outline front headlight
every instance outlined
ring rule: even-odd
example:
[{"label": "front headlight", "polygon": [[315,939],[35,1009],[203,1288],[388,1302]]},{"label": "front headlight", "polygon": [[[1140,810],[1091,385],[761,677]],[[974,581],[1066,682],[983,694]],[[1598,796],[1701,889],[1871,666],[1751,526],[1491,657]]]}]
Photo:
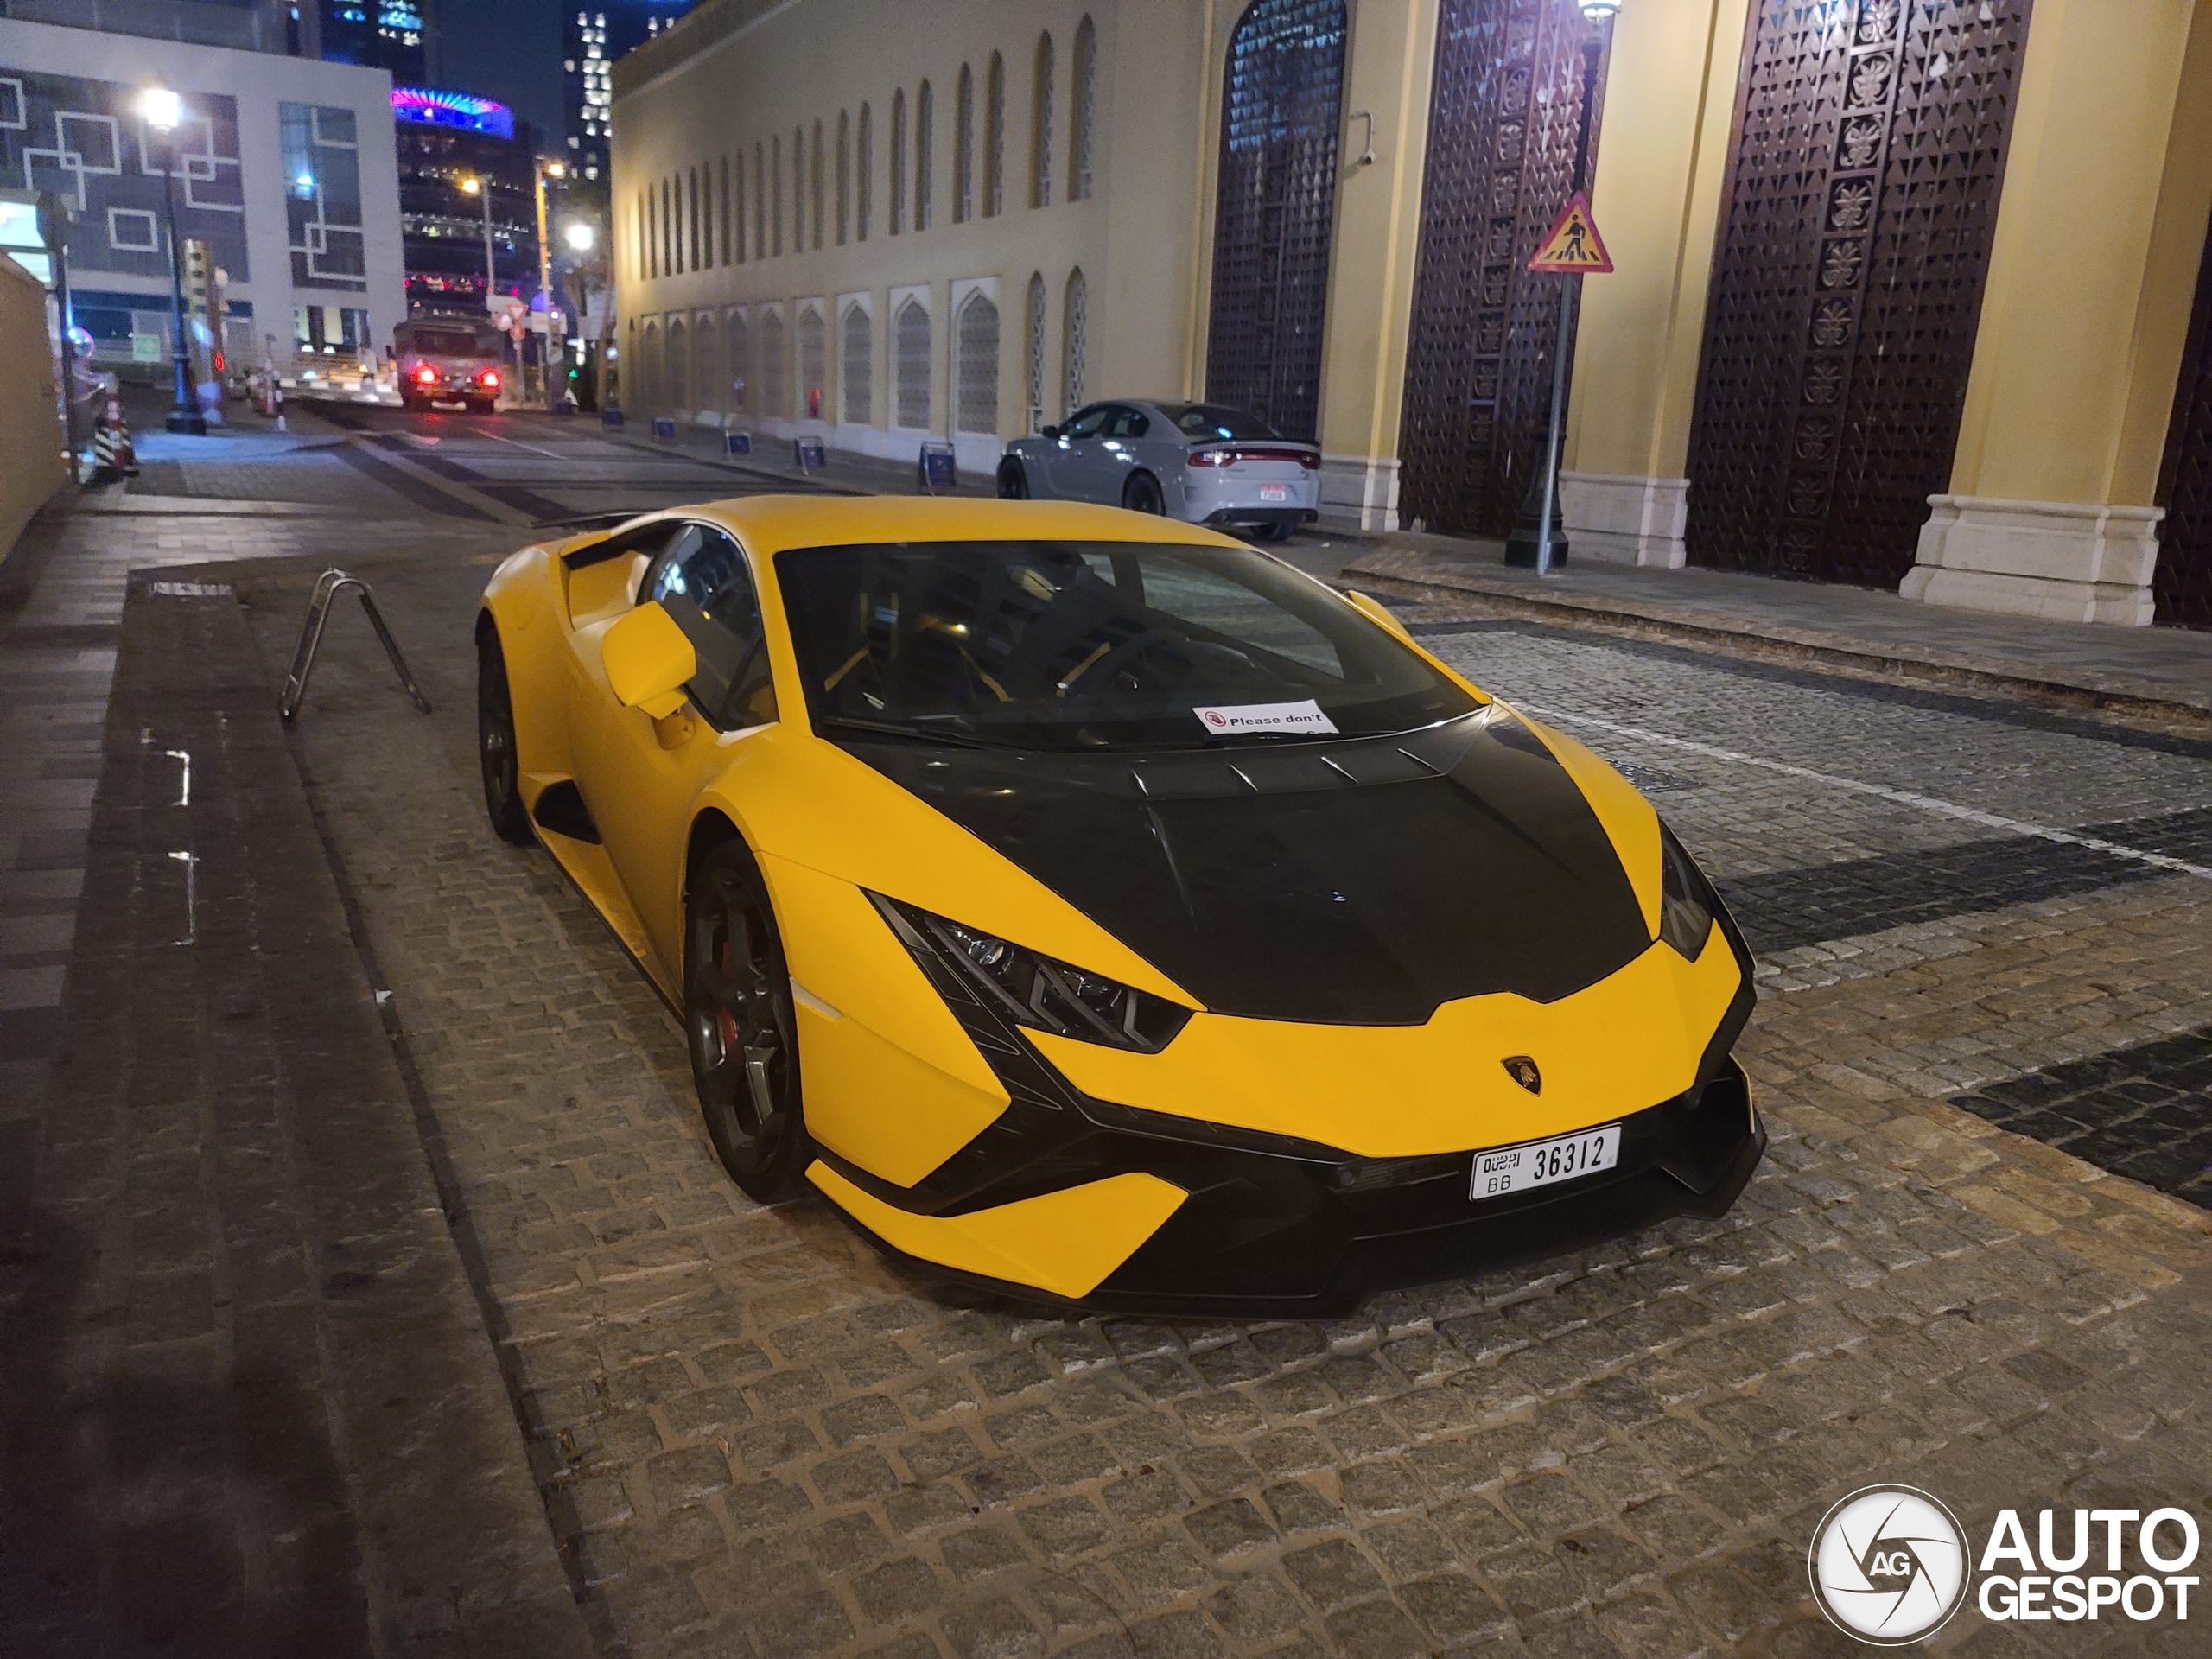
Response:
[{"label": "front headlight", "polygon": [[871,893],[870,898],[904,944],[950,968],[971,988],[1015,1023],[1055,1034],[1144,1052],[1159,1052],[1179,1032],[1192,1010],[899,901]]},{"label": "front headlight", "polygon": [[1718,900],[1702,872],[1663,823],[1660,826],[1662,862],[1662,884],[1659,938],[1692,962],[1701,954],[1713,926]]}]

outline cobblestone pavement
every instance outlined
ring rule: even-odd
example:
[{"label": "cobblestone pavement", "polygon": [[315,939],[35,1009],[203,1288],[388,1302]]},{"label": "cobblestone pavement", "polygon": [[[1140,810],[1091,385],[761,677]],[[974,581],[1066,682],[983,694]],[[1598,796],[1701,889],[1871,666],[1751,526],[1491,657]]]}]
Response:
[{"label": "cobblestone pavement", "polygon": [[[1961,1109],[2053,1084],[2052,1123],[2089,1118],[2099,1056],[2158,1089],[2177,1158],[2204,1121],[2199,1033],[2212,1021],[2212,890],[2202,846],[2212,751],[2199,739],[1528,626],[1453,625],[1432,642],[1494,688],[1630,766],[1772,947],[1763,1003],[1741,1047],[1774,1134],[1768,1165],[1725,1221],[1682,1223],[1541,1265],[1375,1299],[1358,1316],[1326,1323],[1072,1321],[980,1298],[878,1258],[817,1201],[756,1207],[725,1180],[704,1142],[673,1021],[542,853],[504,847],[483,824],[467,713],[474,572],[391,567],[378,586],[441,714],[415,717],[365,639],[340,638],[296,732],[301,767],[399,1029],[448,1205],[486,1303],[554,1526],[601,1647],[609,1655],[1427,1653],[1664,1656],[1854,1651],[1808,1600],[1805,1544],[1827,1505],[1867,1481],[1900,1478],[1939,1494],[1980,1538],[1999,1507],[2181,1504],[2212,1520],[2204,1336],[2212,1304],[2206,1212]],[[2202,1651],[2185,1624],[1994,1625],[1967,1609],[1936,1644],[1969,1653]],[[266,664],[281,661],[297,592],[247,586]],[[2134,1132],[2082,1151],[2115,1164],[2143,1151]]]}]

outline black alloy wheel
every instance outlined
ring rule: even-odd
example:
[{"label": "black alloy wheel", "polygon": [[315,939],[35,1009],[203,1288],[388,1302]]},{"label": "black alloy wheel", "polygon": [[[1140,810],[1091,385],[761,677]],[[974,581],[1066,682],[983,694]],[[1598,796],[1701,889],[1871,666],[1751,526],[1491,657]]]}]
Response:
[{"label": "black alloy wheel", "polygon": [[1127,480],[1122,493],[1122,505],[1126,510],[1159,516],[1165,511],[1163,496],[1158,480],[1150,473],[1136,473]]},{"label": "black alloy wheel", "polygon": [[1015,456],[1007,456],[1001,461],[997,474],[997,488],[1000,499],[1027,499],[1030,494],[1023,463]]},{"label": "black alloy wheel", "polygon": [[487,624],[480,632],[478,645],[478,690],[479,749],[486,810],[493,830],[504,839],[520,847],[531,845],[535,836],[520,795],[512,703],[503,656],[495,629]]},{"label": "black alloy wheel", "polygon": [[1277,520],[1263,527],[1261,532],[1261,538],[1271,543],[1281,543],[1289,542],[1293,533],[1293,525],[1287,521]]},{"label": "black alloy wheel", "polygon": [[742,841],[732,837],[713,849],[693,871],[686,902],[685,1024],[693,1073],[705,1123],[721,1161],[737,1185],[758,1202],[771,1203],[798,1194],[810,1153],[802,1114],[796,1031],[791,983],[771,905],[757,866]]}]

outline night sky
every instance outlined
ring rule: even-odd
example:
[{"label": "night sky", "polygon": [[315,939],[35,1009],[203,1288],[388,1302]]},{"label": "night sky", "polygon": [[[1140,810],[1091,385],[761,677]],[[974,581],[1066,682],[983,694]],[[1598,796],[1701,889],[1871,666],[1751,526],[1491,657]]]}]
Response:
[{"label": "night sky", "polygon": [[439,9],[444,86],[498,99],[539,130],[538,149],[550,154],[559,150],[563,124],[561,19],[564,10],[559,0],[442,0]]}]

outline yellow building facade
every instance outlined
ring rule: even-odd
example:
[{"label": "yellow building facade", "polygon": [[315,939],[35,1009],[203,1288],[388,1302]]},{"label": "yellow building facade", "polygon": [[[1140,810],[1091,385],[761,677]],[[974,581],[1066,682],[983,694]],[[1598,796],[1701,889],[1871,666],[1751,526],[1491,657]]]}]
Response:
[{"label": "yellow building facade", "polygon": [[1559,0],[712,0],[616,67],[613,199],[627,408],[901,460],[931,439],[951,442],[965,470],[988,470],[1004,442],[1106,396],[1239,402],[1323,448],[1326,523],[1502,536],[1540,471],[1563,278],[1529,275],[1526,257],[1579,179],[1616,267],[1580,281],[1560,499],[1574,558],[1734,569],[1891,587],[1924,601],[2082,621],[2212,620],[2212,326],[2199,279],[2212,200],[2212,0],[1624,0],[1610,22]]}]

